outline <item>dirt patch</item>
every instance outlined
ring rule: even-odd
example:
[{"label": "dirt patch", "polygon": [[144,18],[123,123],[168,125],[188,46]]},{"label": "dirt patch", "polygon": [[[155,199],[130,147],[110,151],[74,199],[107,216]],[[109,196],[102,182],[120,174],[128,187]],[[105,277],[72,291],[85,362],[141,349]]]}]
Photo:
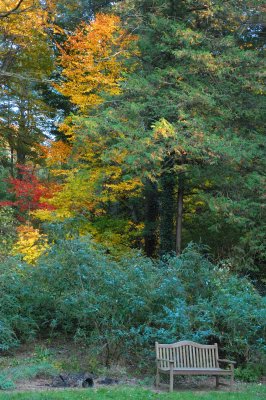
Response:
[{"label": "dirt patch", "polygon": [[[35,391],[58,390],[57,386],[53,384],[54,380],[50,378],[37,378],[30,381],[22,381],[16,383],[16,391]],[[101,376],[94,379],[94,383],[93,388],[98,388],[102,387],[119,385],[123,385],[137,386],[137,379],[130,379],[122,380],[105,377]],[[78,386],[72,386],[73,389]],[[60,389],[64,389],[61,385]]]},{"label": "dirt patch", "polygon": [[[174,391],[182,391],[207,392],[214,391],[225,392],[230,391],[230,385],[220,385],[218,389],[215,386],[215,379],[209,378],[205,378],[200,379],[196,378],[182,378],[178,377],[180,378],[174,382]],[[18,382],[16,384],[16,391],[46,391],[57,390],[59,389],[51,385],[54,380],[46,378],[46,379],[37,378],[30,381]],[[104,376],[94,379],[94,384],[93,388],[105,387],[108,385],[112,386],[119,385],[123,386],[127,385],[132,386],[140,386],[138,379],[125,379],[121,380],[104,377]],[[140,385],[156,393],[168,392],[169,388],[169,384],[165,381],[161,387],[157,389],[152,385]],[[238,382],[234,383],[233,392],[246,390],[245,389],[246,384]],[[222,383],[226,384],[226,380],[221,380]]]},{"label": "dirt patch", "polygon": [[35,391],[50,390],[54,389],[50,386],[51,382],[51,379],[45,379],[37,378],[30,381],[26,381],[18,382],[16,384],[16,391]]}]

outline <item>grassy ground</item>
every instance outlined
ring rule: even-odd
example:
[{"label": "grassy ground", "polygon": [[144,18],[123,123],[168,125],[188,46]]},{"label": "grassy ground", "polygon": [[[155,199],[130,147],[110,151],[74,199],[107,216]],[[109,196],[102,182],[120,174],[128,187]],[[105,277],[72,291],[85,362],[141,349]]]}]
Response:
[{"label": "grassy ground", "polygon": [[266,398],[266,386],[254,385],[249,385],[245,392],[238,392],[234,393],[224,392],[193,392],[162,393],[156,393],[140,388],[133,388],[129,387],[119,388],[88,389],[78,390],[63,390],[40,392],[10,393],[0,393],[0,400],[262,400]]}]

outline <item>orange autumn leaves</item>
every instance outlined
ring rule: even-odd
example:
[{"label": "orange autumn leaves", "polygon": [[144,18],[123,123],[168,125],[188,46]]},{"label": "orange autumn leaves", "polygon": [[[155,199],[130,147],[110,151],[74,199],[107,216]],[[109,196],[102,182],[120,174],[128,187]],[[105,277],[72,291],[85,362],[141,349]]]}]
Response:
[{"label": "orange autumn leaves", "polygon": [[77,28],[73,35],[69,36],[64,46],[60,48],[60,64],[63,68],[62,74],[65,80],[61,84],[56,86],[57,90],[70,98],[71,102],[77,105],[82,112],[103,103],[104,94],[117,95],[121,92],[120,84],[123,79],[123,74],[129,70],[126,61],[133,53],[132,44],[136,40],[136,36],[129,33],[121,26],[121,21],[119,17],[114,15],[97,14],[95,19],[91,24],[83,23]]}]

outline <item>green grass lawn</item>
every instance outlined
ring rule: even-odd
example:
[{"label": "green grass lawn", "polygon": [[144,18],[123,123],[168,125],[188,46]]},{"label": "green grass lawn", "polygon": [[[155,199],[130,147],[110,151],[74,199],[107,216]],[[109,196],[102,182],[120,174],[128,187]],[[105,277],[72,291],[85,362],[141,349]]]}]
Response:
[{"label": "green grass lawn", "polygon": [[255,385],[251,385],[243,392],[191,392],[161,393],[156,393],[140,388],[133,388],[129,387],[119,388],[87,389],[79,390],[63,390],[40,392],[8,393],[0,393],[0,400],[107,400],[111,399],[116,400],[173,400],[262,400],[266,398],[266,386]]}]

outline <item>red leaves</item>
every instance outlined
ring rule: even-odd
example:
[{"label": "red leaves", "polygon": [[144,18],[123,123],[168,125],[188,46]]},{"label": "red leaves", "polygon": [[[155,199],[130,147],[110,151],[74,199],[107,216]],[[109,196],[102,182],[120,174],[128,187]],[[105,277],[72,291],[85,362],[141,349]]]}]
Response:
[{"label": "red leaves", "polygon": [[13,194],[16,200],[12,201],[4,201],[0,202],[0,206],[13,206],[17,207],[18,211],[23,214],[37,209],[46,209],[51,210],[56,209],[46,201],[51,198],[55,189],[54,185],[50,186],[44,184],[39,180],[30,167],[22,165],[17,166],[19,173],[20,178],[9,178],[9,182],[11,186],[9,192]]}]

